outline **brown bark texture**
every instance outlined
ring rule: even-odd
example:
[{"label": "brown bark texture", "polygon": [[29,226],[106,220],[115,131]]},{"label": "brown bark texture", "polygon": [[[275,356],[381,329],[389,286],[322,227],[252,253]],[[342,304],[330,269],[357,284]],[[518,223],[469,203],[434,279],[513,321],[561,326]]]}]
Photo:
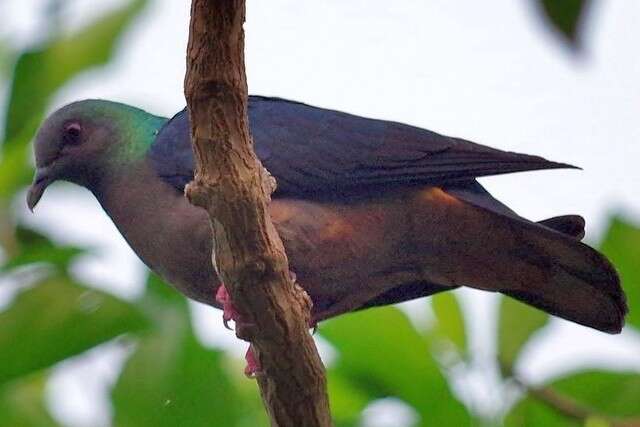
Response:
[{"label": "brown bark texture", "polygon": [[241,317],[243,326],[237,328],[237,336],[250,342],[262,369],[258,381],[262,397],[273,426],[331,426],[324,369],[309,331],[310,299],[292,280],[284,248],[269,215],[268,206],[270,195],[275,187],[273,179],[261,165],[254,152],[248,126],[247,109],[248,98],[244,59],[244,42],[245,0],[192,0],[190,31],[187,53],[187,71],[185,81],[185,93],[191,119],[192,137],[197,166],[194,181],[187,186],[186,195],[193,204],[208,210],[213,234],[213,262]]}]

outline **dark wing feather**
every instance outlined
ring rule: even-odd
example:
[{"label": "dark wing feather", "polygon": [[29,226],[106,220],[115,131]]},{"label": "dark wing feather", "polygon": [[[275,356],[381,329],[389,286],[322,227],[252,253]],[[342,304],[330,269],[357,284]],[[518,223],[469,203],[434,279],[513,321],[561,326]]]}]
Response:
[{"label": "dark wing feather", "polygon": [[161,129],[158,134],[148,153],[148,157],[157,173],[161,178],[183,193],[185,186],[194,178],[195,162],[191,144],[190,131],[190,125],[187,112],[185,108],[168,121]]},{"label": "dark wing feather", "polygon": [[[469,180],[476,177],[529,170],[573,167],[566,164],[551,162],[539,157],[497,150],[457,138],[448,137],[426,130],[398,123],[364,118],[348,114],[275,98],[251,96],[249,100],[249,119],[256,153],[266,167],[278,180],[278,193],[299,196],[338,193],[356,189],[371,188],[376,189],[391,185],[438,184]],[[190,144],[187,112],[183,110],[164,126],[151,149],[149,155],[159,175],[180,190],[193,178],[194,162]]]}]

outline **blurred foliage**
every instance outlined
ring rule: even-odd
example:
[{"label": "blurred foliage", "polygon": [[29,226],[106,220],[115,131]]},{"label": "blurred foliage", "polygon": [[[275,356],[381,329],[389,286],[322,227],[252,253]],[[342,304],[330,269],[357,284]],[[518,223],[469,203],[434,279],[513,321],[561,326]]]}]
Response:
[{"label": "blurred foliage", "polygon": [[[636,284],[640,283],[640,229],[627,222],[623,218],[614,217],[610,223],[605,239],[601,245],[601,249],[609,258],[619,271],[621,278],[623,284]],[[640,286],[626,286],[625,290],[628,300],[633,308],[633,302],[640,302]],[[631,309],[626,319],[628,323],[640,329],[640,309]]]},{"label": "blurred foliage", "polygon": [[[115,425],[120,426],[139,426],[170,427],[182,425],[207,426],[244,426],[267,425],[263,411],[246,412],[240,395],[230,376],[232,371],[227,368],[228,362],[224,353],[203,347],[195,337],[191,323],[186,299],[170,288],[153,274],[147,284],[147,291],[139,303],[153,321],[154,327],[141,336],[135,351],[126,364],[113,392],[113,401],[115,409]],[[248,406],[259,408],[258,404]],[[259,394],[254,394],[256,400]]]},{"label": "blurred foliage", "polygon": [[532,309],[520,302],[510,298],[501,298],[499,313],[498,336],[498,350],[500,367],[504,376],[508,376],[512,374],[514,366],[520,355],[521,351],[534,333],[544,327],[550,316],[541,311]]},{"label": "blurred foliage", "polygon": [[440,340],[444,340],[455,349],[458,357],[462,359],[468,359],[468,353],[466,332],[463,313],[456,297],[453,293],[446,292],[437,294],[431,297],[431,303],[436,319],[436,323],[431,333],[432,339],[435,338]]},{"label": "blurred foliage", "polygon": [[4,41],[0,38],[0,79],[4,79],[9,72],[9,65],[11,53],[8,47]]},{"label": "blurred foliage", "polygon": [[[587,371],[561,378],[535,391],[529,396],[519,402],[508,415],[505,423],[507,427],[534,426],[579,426],[587,423],[579,417],[581,412],[588,412],[592,414],[588,417],[589,425],[601,425],[605,426],[616,425],[611,422],[617,418],[625,417],[629,418],[638,417],[635,425],[640,425],[640,373],[618,373],[595,371]],[[550,410],[549,405],[544,402],[565,399],[562,404],[571,407],[575,410],[575,418],[568,417],[557,411]],[[571,400],[565,397],[571,395]]]},{"label": "blurred foliage", "polygon": [[548,21],[563,37],[573,49],[579,49],[581,26],[582,20],[592,0],[535,0],[540,8],[544,16]]},{"label": "blurred foliage", "polygon": [[12,249],[12,256],[4,265],[0,266],[0,271],[8,271],[21,266],[27,266],[39,263],[44,263],[57,268],[64,270],[75,257],[82,254],[87,251],[80,248],[72,246],[67,246],[56,244],[39,232],[19,225],[15,227],[14,234],[16,244]]},{"label": "blurred foliage", "polygon": [[0,388],[0,427],[55,427],[59,425],[50,415],[45,405],[44,398],[44,389],[47,377],[45,373],[39,373],[32,375],[28,375]]},{"label": "blurred foliage", "polygon": [[146,320],[136,309],[125,302],[104,293],[75,284],[65,277],[52,276],[19,294],[11,306],[0,314],[0,348],[12,350],[4,353],[0,367],[0,384],[18,376],[25,375],[82,352],[127,332],[137,331],[146,325]]},{"label": "blurred foliage", "polygon": [[[439,365],[429,350],[429,344],[424,333],[416,329],[402,312],[390,306],[343,316],[327,322],[321,327],[320,332],[335,348],[339,349],[339,358],[329,371],[329,376],[340,376],[342,381],[347,381],[370,401],[383,397],[394,396],[409,404],[421,417],[422,421],[421,425],[469,425],[470,416],[467,410],[455,397]],[[393,367],[388,365],[392,360]]]},{"label": "blurred foliage", "polygon": [[57,90],[78,74],[94,67],[108,63],[114,51],[117,42],[124,29],[128,27],[134,18],[145,4],[146,0],[132,0],[124,6],[73,34],[67,35],[54,34],[49,40],[39,47],[20,53],[14,68],[10,88],[9,101],[6,110],[3,143],[0,150],[2,157],[0,164],[0,198],[9,196],[19,188],[28,183],[32,176],[32,170],[29,164],[29,145],[52,97]]},{"label": "blurred foliage", "polygon": [[[73,34],[52,33],[42,45],[18,53],[0,39],[0,79],[9,78],[3,141],[0,151],[0,242],[3,250],[0,271],[3,286],[14,287],[16,295],[0,313],[0,427],[45,427],[62,425],[52,417],[45,402],[45,388],[53,366],[113,339],[132,349],[111,391],[113,426],[264,426],[268,424],[255,384],[242,376],[242,362],[222,351],[205,347],[195,336],[186,299],[150,274],[143,297],[128,302],[76,281],[70,273],[71,265],[88,249],[58,244],[42,233],[23,226],[8,208],[34,173],[29,162],[29,144],[54,94],[76,75],[109,62],[122,35],[145,5],[144,0],[132,0]],[[517,401],[494,415],[476,408],[460,380],[472,377],[478,360],[469,346],[464,314],[454,293],[442,293],[431,298],[434,320],[428,327],[419,325],[396,307],[384,307],[346,315],[321,324],[319,334],[332,345],[336,359],[327,366],[330,398],[336,427],[362,426],[363,411],[375,401],[391,397],[405,403],[417,416],[416,425],[549,426],[617,426],[640,416],[640,376],[639,372],[575,371],[533,388],[518,377],[518,364],[534,336],[546,327],[550,316],[513,300],[502,297],[498,311],[495,367],[499,366],[494,393],[504,402]],[[640,328],[640,228],[621,218],[613,217],[601,247],[621,272],[631,308],[628,328]],[[585,0],[539,1],[550,21],[572,42],[576,41],[580,17],[584,14]],[[514,382],[519,388],[517,395],[512,394]]]}]

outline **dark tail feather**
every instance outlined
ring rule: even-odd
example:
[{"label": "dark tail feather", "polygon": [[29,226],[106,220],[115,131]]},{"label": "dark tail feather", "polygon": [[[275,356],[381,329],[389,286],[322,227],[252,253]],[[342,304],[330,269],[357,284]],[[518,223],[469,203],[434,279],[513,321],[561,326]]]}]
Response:
[{"label": "dark tail feather", "polygon": [[495,251],[494,258],[511,267],[502,269],[497,263],[491,268],[498,273],[503,283],[478,283],[480,288],[495,290],[562,318],[609,333],[621,332],[628,309],[616,270],[603,255],[574,238],[582,234],[583,222],[579,216],[569,216],[552,218],[540,224],[529,221],[508,212],[498,212],[499,206],[494,210],[489,202],[477,202],[483,196],[477,192],[469,197],[465,191],[452,192],[460,199],[483,211],[485,226],[494,230],[494,238],[499,241],[499,245],[486,242],[487,250]]},{"label": "dark tail feather", "polygon": [[[470,182],[459,183],[445,188],[446,191],[476,206],[504,215],[527,222],[529,221],[520,216],[503,203],[496,199],[476,181],[468,181]],[[573,237],[581,241],[585,233],[585,221],[580,215],[566,215],[549,218],[538,222],[538,223],[554,230]]]},{"label": "dark tail feather", "polygon": [[585,219],[578,215],[566,215],[554,217],[540,221],[538,223],[567,235],[571,236],[579,240],[583,240],[585,233]]},{"label": "dark tail feather", "polygon": [[[578,241],[559,233],[548,232],[532,222],[530,229],[523,233],[529,250],[521,255],[533,268],[542,268],[551,272],[551,280],[538,283],[525,289],[506,289],[501,292],[560,317],[610,333],[619,333],[624,325],[624,317],[628,310],[625,296],[621,288],[618,274],[608,260],[600,253]],[[536,231],[534,227],[542,229]]]}]

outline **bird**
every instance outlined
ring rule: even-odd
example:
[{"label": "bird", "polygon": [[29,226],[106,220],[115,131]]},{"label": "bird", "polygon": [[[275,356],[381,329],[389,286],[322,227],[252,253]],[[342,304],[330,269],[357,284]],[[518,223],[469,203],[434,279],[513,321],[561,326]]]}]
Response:
[{"label": "bird", "polygon": [[[526,171],[576,167],[535,156],[504,151],[401,123],[367,118],[274,97],[249,96],[247,110],[250,132],[257,157],[278,183],[269,205],[270,216],[284,244],[293,274],[312,300],[313,321],[320,321],[358,310],[406,301],[462,287],[502,293],[550,314],[607,333],[620,333],[628,310],[618,274],[606,257],[583,242],[585,222],[579,215],[563,215],[536,222],[524,218],[496,199],[476,179],[480,177]],[[184,196],[184,187],[194,178],[195,162],[192,150],[188,108],[167,119],[128,105],[104,100],[81,100],[58,109],[43,122],[34,140],[36,172],[27,195],[27,206],[33,211],[49,184],[61,179],[88,188],[137,255],[149,267],[188,298],[222,309],[215,293],[221,282],[211,262],[212,235],[206,211],[190,204]]]}]

